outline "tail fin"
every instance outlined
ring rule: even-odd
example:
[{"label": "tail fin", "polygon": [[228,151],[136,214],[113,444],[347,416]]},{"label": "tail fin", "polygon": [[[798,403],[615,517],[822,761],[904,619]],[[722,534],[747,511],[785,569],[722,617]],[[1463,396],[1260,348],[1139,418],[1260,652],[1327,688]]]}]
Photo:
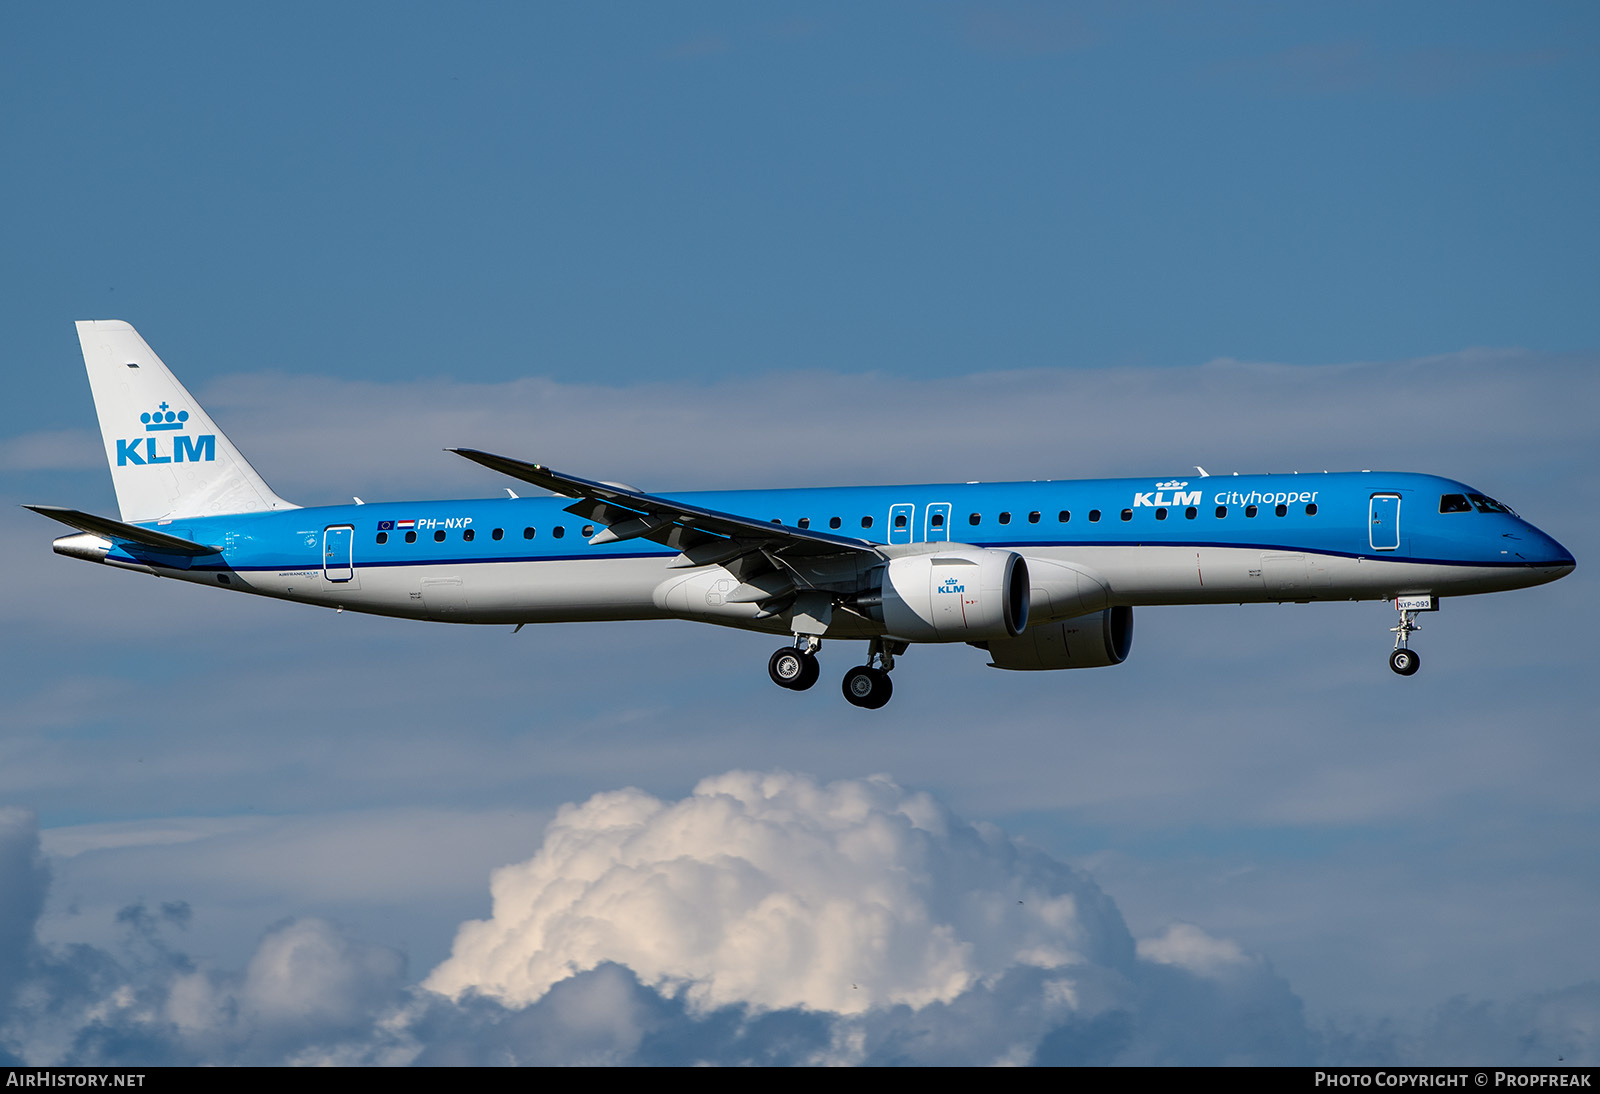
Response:
[{"label": "tail fin", "polygon": [[127,522],[144,522],[176,518],[297,508],[277,496],[257,473],[130,324],[116,319],[76,323],[122,519]]}]

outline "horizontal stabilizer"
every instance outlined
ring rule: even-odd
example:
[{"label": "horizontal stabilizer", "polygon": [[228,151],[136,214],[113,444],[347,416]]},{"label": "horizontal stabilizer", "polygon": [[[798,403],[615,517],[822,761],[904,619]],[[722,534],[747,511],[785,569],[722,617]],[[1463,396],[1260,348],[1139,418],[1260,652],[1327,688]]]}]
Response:
[{"label": "horizontal stabilizer", "polygon": [[216,553],[219,549],[149,529],[63,507],[36,505],[25,505],[23,507],[71,527],[119,542],[136,544],[148,548],[168,553],[196,556]]}]

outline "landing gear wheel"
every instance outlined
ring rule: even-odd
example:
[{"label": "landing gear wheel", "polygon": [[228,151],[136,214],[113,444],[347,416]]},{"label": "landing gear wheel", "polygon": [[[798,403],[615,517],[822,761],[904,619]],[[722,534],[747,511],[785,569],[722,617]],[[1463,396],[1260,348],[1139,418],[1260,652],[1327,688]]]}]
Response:
[{"label": "landing gear wheel", "polygon": [[816,657],[810,654],[804,654],[806,667],[804,675],[801,681],[795,685],[795,690],[806,690],[812,687],[818,680],[820,676],[820,666]]},{"label": "landing gear wheel", "polygon": [[888,673],[871,666],[861,666],[852,669],[844,675],[842,687],[844,696],[853,705],[868,709],[879,709],[891,699],[893,687]]},{"label": "landing gear wheel", "polygon": [[1396,673],[1403,676],[1409,676],[1414,674],[1420,669],[1420,657],[1418,653],[1407,648],[1401,648],[1393,651],[1389,660],[1391,669]]},{"label": "landing gear wheel", "polygon": [[820,676],[820,667],[815,657],[808,652],[795,648],[786,647],[775,652],[769,660],[769,675],[774,682],[787,689],[799,691],[809,689]]}]

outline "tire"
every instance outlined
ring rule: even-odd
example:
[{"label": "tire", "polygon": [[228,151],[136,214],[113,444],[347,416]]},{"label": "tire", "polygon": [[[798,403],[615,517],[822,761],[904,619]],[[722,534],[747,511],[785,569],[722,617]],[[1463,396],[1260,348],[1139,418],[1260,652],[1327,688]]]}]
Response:
[{"label": "tire", "polygon": [[797,649],[787,646],[775,652],[769,660],[769,675],[773,681],[781,687],[791,690],[801,690],[810,685],[807,681],[807,667],[810,662],[810,675],[813,682],[818,672],[814,659]]},{"label": "tire", "polygon": [[1416,673],[1420,667],[1420,656],[1414,651],[1402,648],[1394,651],[1391,655],[1389,661],[1391,669],[1396,673],[1403,676],[1410,676]]},{"label": "tire", "polygon": [[815,655],[808,653],[801,654],[805,666],[802,675],[798,681],[791,685],[793,690],[802,691],[809,689],[817,682],[820,676],[820,665]]},{"label": "tire", "polygon": [[870,666],[861,666],[848,671],[843,678],[842,689],[845,698],[853,705],[867,709],[878,709],[885,705],[892,696],[892,684],[887,673]]}]

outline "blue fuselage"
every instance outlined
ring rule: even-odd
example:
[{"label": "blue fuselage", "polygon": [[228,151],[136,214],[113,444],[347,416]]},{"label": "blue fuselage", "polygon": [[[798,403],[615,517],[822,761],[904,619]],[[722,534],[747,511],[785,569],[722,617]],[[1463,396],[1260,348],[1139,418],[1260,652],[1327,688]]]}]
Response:
[{"label": "blue fuselage", "polygon": [[[1105,584],[1108,604],[1137,604],[1388,598],[1400,594],[1455,595],[1529,586],[1555,579],[1572,569],[1573,557],[1554,539],[1465,484],[1427,474],[1359,473],[946,484],[720,492],[668,495],[707,508],[902,549],[946,541],[1086,566]],[[369,612],[466,622],[540,621],[674,616],[656,591],[679,552],[644,538],[590,545],[598,527],[566,511],[567,498],[543,497],[345,505],[183,520],[144,526],[215,547],[217,553],[190,558],[118,543],[105,561],[259,593]],[[732,615],[709,620],[770,630],[777,626]]]}]

